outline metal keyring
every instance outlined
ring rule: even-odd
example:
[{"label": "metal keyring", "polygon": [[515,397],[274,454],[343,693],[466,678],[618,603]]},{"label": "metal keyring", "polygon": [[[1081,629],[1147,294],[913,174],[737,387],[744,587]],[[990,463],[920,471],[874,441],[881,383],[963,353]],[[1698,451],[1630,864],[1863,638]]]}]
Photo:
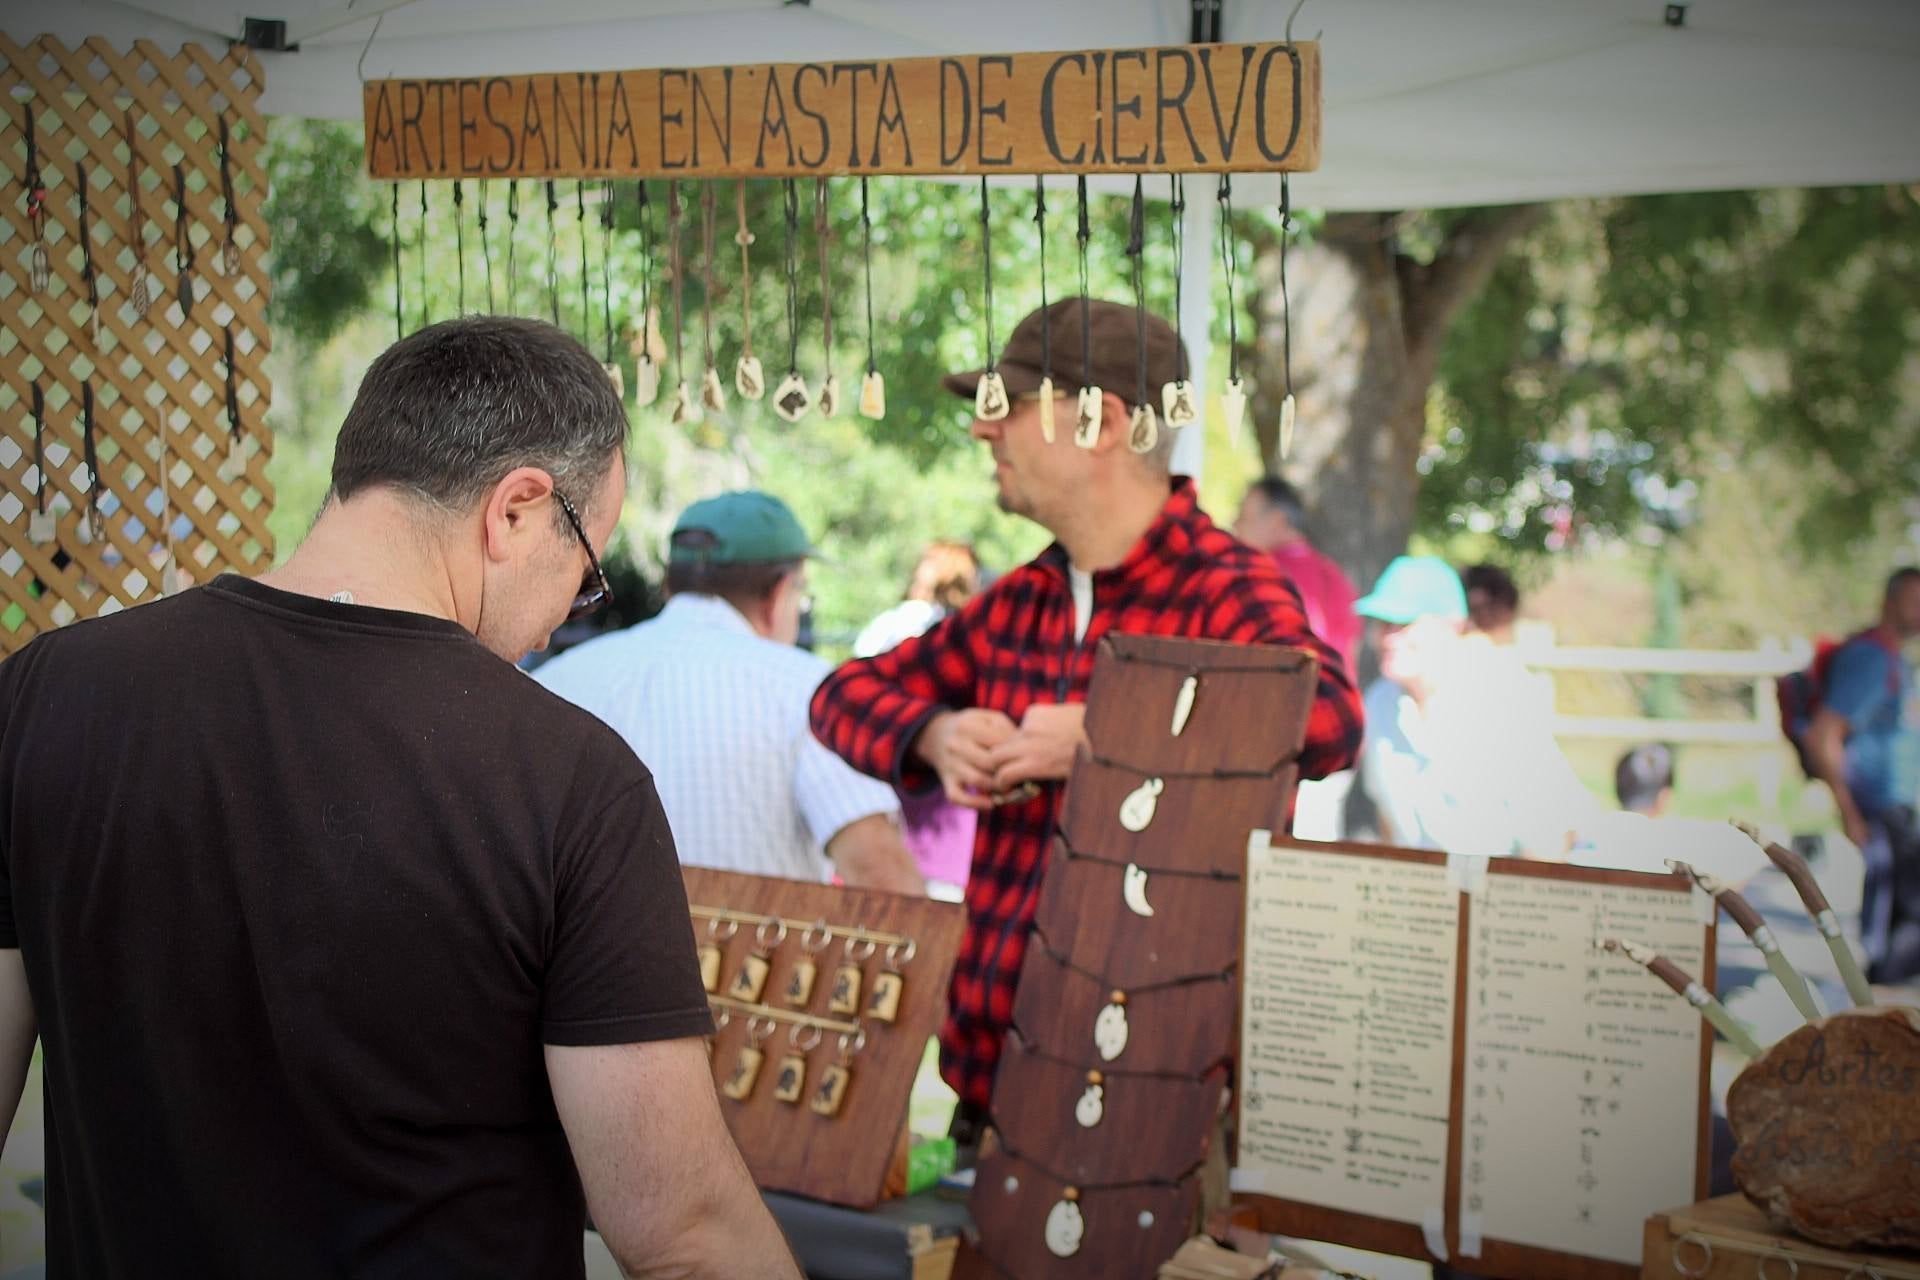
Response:
[{"label": "metal keyring", "polygon": [[843,1063],[862,1052],[866,1044],[866,1034],[863,1028],[852,1035],[843,1032],[839,1037],[839,1055]]},{"label": "metal keyring", "polygon": [[732,1016],[731,1011],[724,1007],[714,1012],[715,1037],[730,1024]]},{"label": "metal keyring", "polygon": [[917,943],[909,937],[904,944],[905,949],[902,955],[902,944],[897,943],[889,945],[885,954],[885,963],[890,968],[897,968],[911,962],[917,953]]},{"label": "metal keyring", "polygon": [[1756,1274],[1759,1280],[1774,1280],[1770,1268],[1775,1261],[1786,1263],[1788,1269],[1785,1280],[1797,1280],[1798,1272],[1798,1265],[1796,1260],[1784,1254],[1769,1254],[1760,1256],[1757,1266]]},{"label": "metal keyring", "polygon": [[772,1018],[763,1018],[757,1015],[749,1019],[748,1028],[749,1043],[756,1047],[767,1040],[777,1029],[777,1024]]},{"label": "metal keyring", "polygon": [[1884,1275],[1875,1267],[1865,1264],[1858,1264],[1844,1276],[1842,1280],[1885,1280]]},{"label": "metal keyring", "polygon": [[[810,1052],[821,1043],[823,1036],[820,1027],[810,1025],[803,1027],[798,1023],[789,1028],[789,1042],[802,1054]],[[801,1035],[802,1031],[811,1033],[811,1039],[805,1043],[801,1044]]]},{"label": "metal keyring", "polygon": [[[1712,1245],[1697,1233],[1690,1231],[1680,1237],[1673,1247],[1672,1264],[1676,1273],[1691,1280],[1697,1280],[1708,1275],[1712,1268],[1714,1255]],[[1691,1266],[1682,1259],[1683,1249],[1690,1244],[1697,1246],[1702,1251],[1703,1257],[1698,1266]]]},{"label": "metal keyring", "polygon": [[[784,920],[776,917],[766,917],[756,928],[756,941],[763,950],[770,950],[779,947],[787,937],[788,929]],[[777,927],[778,932],[770,943],[766,934],[770,926]]]},{"label": "metal keyring", "polygon": [[[738,922],[730,918],[723,920],[716,918],[709,918],[707,924],[707,930],[709,938],[714,941],[723,943],[732,939],[738,932],[739,927]],[[723,934],[718,933],[719,927],[724,923],[727,931]]]},{"label": "metal keyring", "polygon": [[[871,939],[861,938],[856,939],[850,936],[845,940],[844,949],[849,960],[855,963],[861,963],[876,953],[877,946]],[[864,951],[856,951],[859,947],[864,947]]]},{"label": "metal keyring", "polygon": [[[830,945],[833,936],[831,928],[825,918],[816,920],[804,933],[802,939],[803,948],[810,953],[817,953]],[[820,938],[817,943],[813,940],[817,934]]]}]

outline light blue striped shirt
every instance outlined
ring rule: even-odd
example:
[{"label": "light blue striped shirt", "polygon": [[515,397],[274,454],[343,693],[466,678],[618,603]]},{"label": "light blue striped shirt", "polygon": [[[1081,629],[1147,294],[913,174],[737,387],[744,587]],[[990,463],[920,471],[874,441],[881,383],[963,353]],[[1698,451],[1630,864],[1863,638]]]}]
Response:
[{"label": "light blue striped shirt", "polygon": [[538,668],[535,678],[559,695],[596,715],[621,735],[652,772],[683,863],[797,880],[824,881],[832,874],[823,847],[844,827],[865,816],[897,813],[899,801],[890,787],[857,772],[813,738],[808,721],[808,700],[831,667],[821,658],[759,636],[733,605],[713,596],[679,595],[653,620],[582,644]]}]

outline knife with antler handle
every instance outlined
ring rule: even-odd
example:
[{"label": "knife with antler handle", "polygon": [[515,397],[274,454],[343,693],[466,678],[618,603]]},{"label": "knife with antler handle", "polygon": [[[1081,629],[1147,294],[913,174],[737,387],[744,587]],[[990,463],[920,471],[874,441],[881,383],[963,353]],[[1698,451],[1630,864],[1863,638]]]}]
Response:
[{"label": "knife with antler handle", "polygon": [[1645,945],[1617,938],[1605,938],[1598,943],[1604,950],[1622,954],[1645,968],[1700,1011],[1703,1017],[1747,1058],[1757,1057],[1762,1051],[1744,1028],[1715,997],[1674,963]]},{"label": "knife with antler handle", "polygon": [[1837,915],[1831,907],[1805,859],[1788,847],[1766,839],[1755,825],[1737,820],[1731,824],[1759,846],[1792,883],[1827,943],[1852,1001],[1858,1007],[1871,1007],[1874,1003],[1869,983],[1846,940]]},{"label": "knife with antler handle", "polygon": [[1761,914],[1738,892],[1710,875],[1700,872],[1684,861],[1669,859],[1666,863],[1670,869],[1691,878],[1698,888],[1709,895],[1745,933],[1760,952],[1769,968],[1796,1007],[1808,1021],[1816,1021],[1824,1016],[1804,979],[1788,960]]}]

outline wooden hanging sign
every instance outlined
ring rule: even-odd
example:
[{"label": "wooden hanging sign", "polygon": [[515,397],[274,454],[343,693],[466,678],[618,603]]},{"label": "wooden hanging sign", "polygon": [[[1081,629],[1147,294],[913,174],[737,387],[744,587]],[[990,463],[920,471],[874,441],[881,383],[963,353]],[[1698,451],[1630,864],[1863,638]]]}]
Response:
[{"label": "wooden hanging sign", "polygon": [[377,80],[363,87],[366,151],[371,176],[381,179],[605,177],[783,177],[858,174],[1093,173],[1308,171],[1318,168],[1321,138],[1321,69],[1317,42],[1195,45],[1143,48],[479,77]]}]

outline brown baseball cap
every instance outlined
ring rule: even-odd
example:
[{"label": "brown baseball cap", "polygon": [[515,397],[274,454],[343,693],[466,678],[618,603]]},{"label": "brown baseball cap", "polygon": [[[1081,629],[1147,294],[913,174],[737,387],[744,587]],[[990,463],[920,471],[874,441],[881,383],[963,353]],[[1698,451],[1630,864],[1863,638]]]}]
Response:
[{"label": "brown baseball cap", "polygon": [[[1134,408],[1141,380],[1139,312],[1134,306],[1096,299],[1087,303],[1086,341],[1083,345],[1082,302],[1076,295],[1032,312],[1018,323],[999,354],[997,366],[1011,398],[1038,391],[1049,346],[1055,392],[1071,394],[1091,385],[1114,393]],[[1190,375],[1183,347],[1173,327],[1150,311],[1145,316],[1145,380],[1150,400],[1157,399],[1161,385]],[[945,375],[943,385],[954,394],[972,400],[985,368]],[[1089,358],[1083,362],[1083,346]]]}]

